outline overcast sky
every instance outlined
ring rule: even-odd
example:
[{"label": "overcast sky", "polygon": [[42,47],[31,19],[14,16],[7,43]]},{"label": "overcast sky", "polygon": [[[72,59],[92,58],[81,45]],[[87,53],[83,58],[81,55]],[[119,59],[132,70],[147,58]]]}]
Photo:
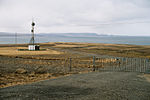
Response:
[{"label": "overcast sky", "polygon": [[67,33],[72,32],[70,33],[82,32],[87,33],[85,32],[92,33],[106,34],[121,35],[137,35],[135,36],[145,35],[150,36],[150,0],[0,0],[0,32],[9,32],[28,33],[30,32],[32,19],[33,17],[36,24],[35,32],[38,33]]}]

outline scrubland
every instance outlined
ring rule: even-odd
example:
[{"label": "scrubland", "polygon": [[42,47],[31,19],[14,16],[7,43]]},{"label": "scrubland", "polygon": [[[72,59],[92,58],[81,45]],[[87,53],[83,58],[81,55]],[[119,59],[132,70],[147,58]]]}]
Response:
[{"label": "scrubland", "polygon": [[[57,42],[53,43],[41,43],[40,45],[43,50],[39,51],[21,51],[18,49],[27,49],[27,44],[22,44],[12,45],[8,44],[4,45],[0,44],[0,87],[6,87],[15,85],[20,84],[24,84],[39,81],[58,77],[66,75],[81,73],[86,72],[90,72],[92,67],[93,66],[88,66],[91,64],[80,64],[78,63],[82,62],[86,63],[86,61],[92,64],[92,58],[92,54],[100,56],[104,56],[125,57],[133,57],[150,58],[150,46],[131,45],[119,44],[113,44],[83,43],[70,43]],[[68,58],[75,58],[76,60],[71,64],[75,67],[70,72]],[[86,57],[91,57],[90,61],[89,59],[88,61]],[[85,58],[81,60],[80,58]]]}]

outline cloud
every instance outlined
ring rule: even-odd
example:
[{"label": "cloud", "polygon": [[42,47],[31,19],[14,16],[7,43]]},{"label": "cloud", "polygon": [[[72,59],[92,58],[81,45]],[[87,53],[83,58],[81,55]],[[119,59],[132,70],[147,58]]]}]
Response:
[{"label": "cloud", "polygon": [[24,33],[30,32],[30,26],[32,18],[34,18],[36,25],[37,32],[72,32],[88,32],[107,33],[123,35],[141,35],[142,32],[144,36],[145,35],[150,35],[150,31],[148,27],[149,26],[150,26],[149,20],[150,22],[150,1],[148,0],[41,0],[0,0],[0,31],[17,32],[26,32]]}]

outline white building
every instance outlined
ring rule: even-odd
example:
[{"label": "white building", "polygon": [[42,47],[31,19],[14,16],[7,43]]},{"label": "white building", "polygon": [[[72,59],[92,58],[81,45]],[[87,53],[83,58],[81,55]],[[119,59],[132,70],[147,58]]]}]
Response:
[{"label": "white building", "polygon": [[32,51],[36,50],[40,50],[40,46],[38,45],[28,45],[28,50],[32,50],[30,51],[34,50]]}]

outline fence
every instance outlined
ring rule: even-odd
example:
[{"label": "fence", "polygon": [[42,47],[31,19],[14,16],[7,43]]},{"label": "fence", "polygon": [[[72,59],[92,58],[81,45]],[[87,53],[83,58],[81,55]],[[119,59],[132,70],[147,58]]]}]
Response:
[{"label": "fence", "polygon": [[105,71],[123,71],[134,72],[138,72],[149,73],[150,71],[150,60],[145,58],[130,58],[116,57],[106,58],[102,58],[94,57],[93,60],[94,64],[93,62],[94,70]]},{"label": "fence", "polygon": [[[120,71],[137,72],[150,73],[150,60],[145,58],[133,58],[115,57],[81,57],[79,58],[75,58],[57,59],[24,59],[18,58],[7,61],[8,59],[7,57],[5,61],[5,59],[0,61],[1,71],[2,72],[4,72],[9,71],[14,72],[19,68],[23,68],[28,71],[26,72],[32,73],[33,70],[36,73],[75,73],[86,71]],[[5,67],[6,66],[8,67]]]},{"label": "fence", "polygon": [[70,72],[72,68],[81,68],[81,67],[85,68],[89,68],[89,70],[90,70],[97,71],[95,70],[102,71],[121,71],[128,72],[126,71],[131,72],[137,72],[150,73],[150,60],[145,58],[132,58],[116,57],[95,57],[91,58],[76,58],[68,60],[69,62],[69,64]]},{"label": "fence", "polygon": [[150,75],[150,61],[149,59],[139,58],[133,58],[113,57],[89,57],[69,58],[65,58],[67,59],[61,58],[41,58],[23,57],[18,57],[14,58],[8,57],[3,56],[5,57],[1,57],[0,62],[0,79],[1,77],[0,87],[7,86],[7,84],[13,84],[25,82],[32,82],[43,79],[48,79],[52,77],[62,76],[70,74],[75,74],[83,72],[99,71],[100,72],[106,71],[111,71],[118,72],[116,71],[123,72],[136,72],[149,73]]}]

